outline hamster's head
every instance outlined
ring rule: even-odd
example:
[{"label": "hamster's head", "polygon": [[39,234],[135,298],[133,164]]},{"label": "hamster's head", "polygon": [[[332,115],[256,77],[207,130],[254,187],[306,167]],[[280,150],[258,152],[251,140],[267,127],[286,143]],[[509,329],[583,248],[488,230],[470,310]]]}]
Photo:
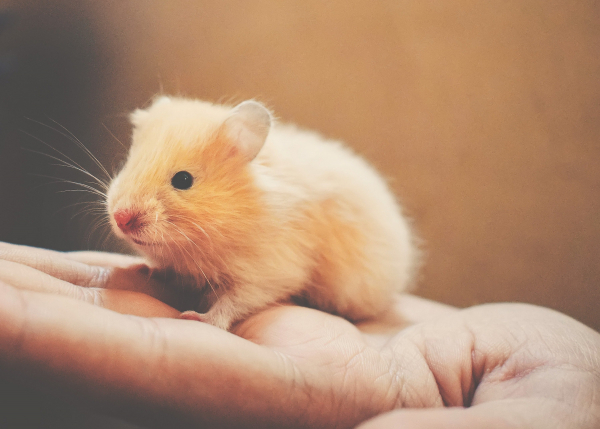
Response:
[{"label": "hamster's head", "polygon": [[112,182],[108,192],[107,207],[113,231],[120,237],[126,240],[160,267],[192,272],[200,268],[197,261],[203,261],[204,266],[223,261],[228,253],[242,251],[257,232],[263,215],[260,192],[253,180],[249,165],[261,149],[268,135],[272,120],[268,109],[254,101],[246,101],[232,108],[212,104],[200,101],[160,97],[148,109],[135,111],[131,117],[134,127],[132,145],[125,165]]}]

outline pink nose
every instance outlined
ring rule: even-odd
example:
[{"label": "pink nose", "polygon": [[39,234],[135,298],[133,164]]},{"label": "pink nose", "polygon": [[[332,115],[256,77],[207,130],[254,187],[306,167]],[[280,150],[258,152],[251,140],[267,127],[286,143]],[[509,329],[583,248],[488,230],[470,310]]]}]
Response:
[{"label": "pink nose", "polygon": [[129,233],[139,228],[140,225],[139,220],[139,213],[135,213],[129,210],[124,209],[120,209],[115,212],[113,216],[117,225],[121,231],[125,233]]}]

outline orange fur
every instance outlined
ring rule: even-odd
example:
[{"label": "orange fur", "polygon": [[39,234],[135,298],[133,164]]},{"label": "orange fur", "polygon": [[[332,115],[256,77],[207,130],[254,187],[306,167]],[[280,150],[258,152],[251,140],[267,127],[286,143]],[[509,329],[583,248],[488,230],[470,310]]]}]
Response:
[{"label": "orange fur", "polygon": [[392,290],[384,287],[370,288],[370,284],[386,285],[385,278],[379,278],[370,269],[369,255],[366,254],[366,238],[361,225],[346,218],[334,201],[325,201],[311,213],[314,229],[309,232],[318,238],[315,252],[316,258],[314,268],[307,287],[307,297],[309,302],[318,308],[345,316],[351,320],[356,321],[370,318],[386,310],[391,301],[389,299]]},{"label": "orange fur", "polygon": [[[128,162],[110,186],[107,204],[115,232],[130,242],[157,267],[172,269],[190,279],[194,286],[205,287],[212,307],[200,318],[226,330],[234,322],[267,306],[295,295],[305,297],[313,306],[356,320],[372,317],[387,309],[392,291],[403,289],[409,280],[415,254],[408,225],[382,179],[362,160],[337,143],[324,140],[316,135],[277,125],[273,128],[270,113],[256,102],[245,102],[233,109],[197,101],[161,98],[148,109],[133,113],[134,134]],[[140,228],[120,231],[112,216],[119,209],[139,214]],[[170,180],[179,171],[187,171],[195,180],[189,189],[174,189]]]}]

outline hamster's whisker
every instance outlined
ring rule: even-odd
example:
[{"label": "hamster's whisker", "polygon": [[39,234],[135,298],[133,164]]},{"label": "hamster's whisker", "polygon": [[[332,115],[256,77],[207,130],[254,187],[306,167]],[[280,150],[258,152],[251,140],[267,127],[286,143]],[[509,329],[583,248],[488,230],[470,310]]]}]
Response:
[{"label": "hamster's whisker", "polygon": [[33,153],[48,157],[61,163],[59,164],[53,164],[56,166],[70,168],[80,172],[88,176],[96,181],[104,190],[108,190],[109,186],[108,183],[100,179],[82,167],[77,165],[73,165],[62,159],[47,153],[27,148],[22,149],[32,153]]},{"label": "hamster's whisker", "polygon": [[217,234],[222,238],[224,239],[225,238],[218,228],[217,228],[214,226],[209,224],[205,226],[210,229],[213,232]]},{"label": "hamster's whisker", "polygon": [[96,220],[91,226],[90,231],[88,237],[88,241],[94,233],[101,227],[109,225],[109,221],[108,223],[105,219],[99,218],[101,219],[96,219]]},{"label": "hamster's whisker", "polygon": [[174,223],[167,220],[164,221],[166,222],[173,226],[176,230],[178,232],[187,240],[192,244],[196,246],[197,249],[201,252],[203,256],[205,256],[204,253],[203,249],[201,248],[192,240],[176,225]]},{"label": "hamster's whisker", "polygon": [[[165,261],[165,248],[166,246],[171,255],[171,260],[175,266],[177,263],[176,259],[165,237],[164,231],[158,227],[158,213],[155,219],[154,232],[153,241],[157,241],[158,236],[160,233],[160,242],[164,245],[159,246],[161,255],[161,261]],[[175,274],[178,273],[178,270],[175,270]],[[183,279],[182,281],[182,289],[183,287]],[[176,269],[178,267],[173,267]]]},{"label": "hamster's whisker", "polygon": [[208,238],[211,243],[211,247],[212,245],[212,240],[208,233],[205,230],[205,229],[200,226],[196,223],[190,220],[191,223],[195,226]]},{"label": "hamster's whisker", "polygon": [[[175,242],[176,246],[177,245],[188,254],[190,258],[201,272],[217,298],[219,298],[219,296],[202,268],[187,250],[187,249],[179,244],[180,243]],[[174,227],[177,232],[178,232],[192,244],[194,245],[201,251],[200,247],[195,244],[185,233],[180,230],[181,229],[171,222],[166,221]]]},{"label": "hamster's whisker", "polygon": [[212,249],[213,245],[212,239],[210,236],[206,231],[206,230],[192,220],[192,219],[185,216],[179,215],[171,215],[171,217],[175,217],[183,220],[192,224],[197,227],[199,231],[203,233],[206,236],[210,243]]},{"label": "hamster's whisker", "polygon": [[78,216],[86,216],[90,215],[95,217],[96,218],[100,217],[101,214],[99,212],[95,211],[88,210],[86,211],[81,211],[77,212],[72,215],[71,220]]},{"label": "hamster's whisker", "polygon": [[60,208],[53,214],[57,214],[64,210],[77,206],[81,205],[85,205],[87,207],[91,205],[96,209],[100,211],[100,213],[104,215],[105,213],[104,205],[99,201],[82,201],[74,203],[73,203]]},{"label": "hamster's whisker", "polygon": [[103,212],[98,209],[92,207],[92,208],[81,210],[77,212],[72,215],[71,220],[73,220],[76,216],[81,215],[90,214],[94,214],[98,216],[103,215]]},{"label": "hamster's whisker", "polygon": [[[66,163],[65,159],[71,162],[74,166],[78,167],[82,170],[87,172],[87,170],[81,165],[75,161],[70,157],[38,137],[32,134],[27,132],[28,131],[21,130],[24,134],[30,137],[49,148],[63,157],[62,161]],[[103,183],[106,188],[108,188],[107,182],[101,181],[97,178],[95,179],[102,183]],[[110,176],[109,175],[109,179],[112,180]],[[49,156],[49,154],[45,154]],[[92,174],[88,172],[90,175]],[[33,121],[36,122],[38,121]]]},{"label": "hamster's whisker", "polygon": [[64,133],[46,124],[42,123],[38,121],[33,121],[40,125],[44,126],[62,135],[74,143],[84,151],[101,170],[106,176],[109,180],[113,180],[111,176],[102,164],[94,155],[72,132],[52,118],[47,118],[65,131],[67,134]]},{"label": "hamster's whisker", "polygon": [[[104,249],[106,245],[106,242],[110,239],[111,235],[110,221],[106,221],[105,224],[109,227],[104,229],[104,233],[105,234],[101,235],[101,240],[99,244],[100,249]],[[104,225],[103,223],[99,226]]]},{"label": "hamster's whisker", "polygon": [[110,225],[110,223],[104,218],[101,217],[97,218],[95,222],[92,226],[95,227],[97,227],[105,225]]},{"label": "hamster's whisker", "polygon": [[[156,229],[157,233],[160,232],[161,236],[161,243],[166,243],[164,236],[164,232],[161,230]],[[161,256],[161,260],[163,261],[165,260],[164,253],[164,247],[166,246],[160,246]]]},{"label": "hamster's whisker", "polygon": [[46,146],[52,150],[56,152],[70,161],[75,165],[83,169],[85,169],[83,167],[73,160],[73,159],[66,155],[62,152],[51,145],[40,138],[26,131],[22,130],[21,131],[21,132]]},{"label": "hamster's whisker", "polygon": [[[92,248],[91,242],[92,240],[92,236],[102,227],[110,225],[108,220],[105,216],[105,212],[99,208],[93,206],[92,208],[75,213],[71,218],[72,220],[76,216],[81,214],[83,216],[92,216],[92,221],[88,227],[87,242],[87,247]],[[103,244],[107,238],[107,232],[110,233],[110,228],[106,229],[105,227],[104,232],[104,237]]]},{"label": "hamster's whisker", "polygon": [[[80,182],[71,182],[66,179],[63,179],[56,177],[46,175],[42,175],[33,173],[29,173],[29,175],[33,176],[46,178],[55,179],[54,181],[43,183],[37,187],[42,186],[54,184],[59,183],[71,183],[79,185],[83,184]],[[96,188],[93,189],[95,189],[99,192],[102,192]],[[61,192],[63,191],[59,191],[57,192]]]},{"label": "hamster's whisker", "polygon": [[100,196],[105,198],[104,194],[99,191],[95,190],[90,190],[86,188],[87,189],[70,189],[57,191],[58,193],[75,192],[85,192]]},{"label": "hamster's whisker", "polygon": [[204,249],[199,246],[199,245],[189,238],[186,234],[181,231],[181,229],[176,226],[170,222],[175,228],[177,228],[179,233],[183,235],[188,241],[191,245],[195,246],[197,250],[201,253],[203,257],[207,257],[206,256]]},{"label": "hamster's whisker", "polygon": [[[179,248],[175,239],[169,233],[169,237],[168,237],[172,244],[167,247],[171,256],[171,260],[173,261],[173,265],[176,282],[179,282],[181,290],[183,290],[187,287],[189,287],[189,284],[186,284],[184,275],[180,273],[185,272],[180,267],[184,266],[185,257]],[[164,234],[163,237],[164,240]]]},{"label": "hamster's whisker", "polygon": [[46,178],[53,179],[57,182],[50,182],[53,183],[65,183],[72,184],[81,187],[85,189],[80,189],[64,190],[58,192],[80,191],[87,190],[102,197],[103,199],[107,199],[107,194],[90,185],[90,184],[78,182],[73,181],[59,178],[53,176],[37,174],[32,174],[32,175]]},{"label": "hamster's whisker", "polygon": [[[173,264],[174,271],[177,279],[181,280],[181,287],[184,288],[183,277],[178,274],[181,271],[178,269],[179,263],[179,258],[177,258],[173,248],[170,242],[175,243],[175,241],[172,236],[172,235],[167,232],[167,236],[168,240],[165,239],[164,231],[161,230],[162,239],[162,243],[164,243],[168,250],[171,256],[171,261]],[[164,258],[164,251],[161,250]]]},{"label": "hamster's whisker", "polygon": [[128,149],[115,135],[106,125],[107,124],[102,123],[102,125],[111,136],[126,150],[128,150]]},{"label": "hamster's whisker", "polygon": [[[175,217],[183,220],[189,222],[194,225],[208,238],[211,251],[214,250],[214,242],[212,238],[201,226],[194,222],[193,222],[191,218],[185,216],[179,215],[173,215],[170,217]],[[193,245],[201,252],[204,257],[206,257],[206,253],[203,248],[201,248],[198,244],[191,240],[186,235],[186,237],[190,242]],[[221,262],[226,268],[228,266],[218,252],[213,252],[213,256],[216,256]],[[210,228],[218,232],[219,231],[212,227]],[[223,236],[219,232],[219,235]],[[174,226],[174,225],[170,222]]]},{"label": "hamster's whisker", "polygon": [[[214,252],[214,243],[212,239],[209,234],[207,234],[205,230],[200,226],[196,223],[188,219],[188,221],[192,223],[194,225],[201,231],[205,234],[209,241],[209,244],[214,256],[218,257],[225,267],[227,267],[227,265],[221,256],[219,252]],[[202,250],[195,242],[192,242],[201,252]],[[217,231],[216,229],[212,228],[213,230]],[[222,234],[218,233],[222,236],[223,238]]]}]

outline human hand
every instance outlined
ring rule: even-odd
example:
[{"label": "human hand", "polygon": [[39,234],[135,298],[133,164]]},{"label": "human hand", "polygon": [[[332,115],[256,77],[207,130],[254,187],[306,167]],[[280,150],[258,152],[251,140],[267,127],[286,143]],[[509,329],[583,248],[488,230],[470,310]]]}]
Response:
[{"label": "human hand", "polygon": [[[598,386],[600,335],[567,317],[551,311],[530,306],[506,304],[482,306],[460,311],[408,296],[398,299],[397,313],[413,326],[401,328],[386,321],[357,327],[337,317],[302,307],[278,306],[254,316],[235,328],[235,335],[198,322],[165,319],[179,312],[160,303],[143,317],[126,316],[60,295],[86,299],[74,285],[93,285],[106,292],[103,286],[117,287],[113,268],[94,265],[113,257],[113,264],[126,266],[131,260],[103,254],[71,255],[5,245],[0,248],[0,259],[34,270],[16,279],[7,278],[0,263],[0,278],[10,284],[0,288],[0,371],[14,371],[38,385],[80,396],[99,407],[149,425],[173,427],[177,424],[244,427],[350,427],[369,417],[394,409],[401,409],[367,423],[363,427],[596,427],[600,421]],[[120,311],[135,310],[140,294],[129,295],[119,303],[95,300],[96,305],[121,305]],[[83,257],[97,260],[91,265],[72,262]],[[28,281],[42,274],[47,275],[43,283]],[[129,289],[145,282],[128,279]],[[50,278],[68,283],[60,287]],[[134,278],[141,270],[133,267]],[[469,408],[442,408],[446,405]]]},{"label": "human hand", "polygon": [[125,255],[97,252],[71,252],[67,253],[16,245],[0,242],[0,280],[19,289],[35,292],[51,293],[70,297],[125,314],[147,316],[177,317],[180,312],[166,304],[181,305],[180,296],[167,289],[157,276],[153,276],[142,258]]}]

